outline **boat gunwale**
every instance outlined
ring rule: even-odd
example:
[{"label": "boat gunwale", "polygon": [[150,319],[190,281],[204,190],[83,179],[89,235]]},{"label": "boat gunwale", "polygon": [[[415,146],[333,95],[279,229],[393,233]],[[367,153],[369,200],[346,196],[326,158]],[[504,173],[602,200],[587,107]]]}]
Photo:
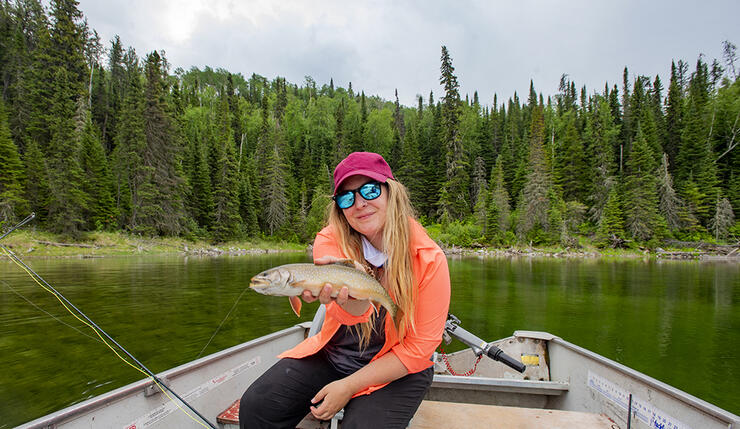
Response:
[{"label": "boat gunwale", "polygon": [[[46,428],[75,416],[115,402],[135,393],[154,386],[154,382],[149,378],[133,381],[129,384],[52,413],[18,426],[19,429],[25,429]],[[305,322],[288,328],[259,337],[193,361],[187,362],[183,364],[156,374],[161,381],[167,383],[173,379],[212,363],[221,360],[248,349],[256,347],[273,340],[296,333],[298,331],[305,330],[310,327],[310,322]]]},{"label": "boat gunwale", "polygon": [[584,356],[636,380],[673,398],[684,404],[695,408],[735,427],[740,426],[740,416],[734,414],[688,393],[622,364],[584,348],[569,342],[557,336],[553,336],[549,341]]}]

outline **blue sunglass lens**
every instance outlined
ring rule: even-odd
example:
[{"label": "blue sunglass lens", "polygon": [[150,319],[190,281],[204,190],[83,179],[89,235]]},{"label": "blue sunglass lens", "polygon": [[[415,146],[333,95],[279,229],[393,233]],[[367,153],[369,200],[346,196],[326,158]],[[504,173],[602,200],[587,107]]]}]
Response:
[{"label": "blue sunglass lens", "polygon": [[353,191],[349,191],[340,195],[337,195],[335,200],[340,209],[346,209],[350,207],[354,204],[354,200],[355,200]]},{"label": "blue sunglass lens", "polygon": [[375,199],[379,197],[381,193],[381,189],[380,184],[376,183],[369,183],[362,186],[359,190],[360,195],[367,200],[371,200]]}]

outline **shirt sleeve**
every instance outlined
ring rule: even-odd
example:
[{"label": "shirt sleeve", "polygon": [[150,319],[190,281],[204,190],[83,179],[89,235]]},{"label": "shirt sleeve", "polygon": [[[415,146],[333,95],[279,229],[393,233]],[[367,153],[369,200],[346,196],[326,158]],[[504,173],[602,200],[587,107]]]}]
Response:
[{"label": "shirt sleeve", "polygon": [[424,370],[433,364],[430,357],[441,342],[450,302],[450,281],[448,265],[444,253],[438,250],[434,254],[433,261],[427,264],[424,274],[419,283],[417,301],[414,320],[415,324],[414,332],[407,333],[402,343],[393,346],[392,351],[401,361],[410,373],[414,373]]}]

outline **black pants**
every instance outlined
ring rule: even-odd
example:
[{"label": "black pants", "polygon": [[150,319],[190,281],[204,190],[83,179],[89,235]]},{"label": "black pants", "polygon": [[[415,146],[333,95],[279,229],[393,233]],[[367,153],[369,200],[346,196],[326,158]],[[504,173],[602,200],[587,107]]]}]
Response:
[{"label": "black pants", "polygon": [[[282,359],[270,368],[250,386],[240,400],[240,429],[269,428],[294,428],[309,413],[310,401],[316,393],[328,383],[345,377],[334,369],[321,353],[301,359]],[[432,381],[434,371],[431,367],[421,372],[407,375],[368,395],[364,395],[353,398],[346,404],[342,425],[343,429],[372,428],[406,428],[419,406]]]}]

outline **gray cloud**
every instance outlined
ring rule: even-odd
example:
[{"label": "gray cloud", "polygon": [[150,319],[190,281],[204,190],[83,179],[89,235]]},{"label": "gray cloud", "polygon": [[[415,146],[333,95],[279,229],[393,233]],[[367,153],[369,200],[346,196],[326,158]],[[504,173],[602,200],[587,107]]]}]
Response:
[{"label": "gray cloud", "polygon": [[164,49],[173,67],[220,67],[248,76],[255,72],[271,79],[280,75],[299,85],[308,74],[321,85],[333,78],[336,85],[348,86],[392,100],[397,87],[402,104],[414,106],[416,94],[441,96],[439,81],[440,46],[444,44],[450,49],[463,96],[477,90],[482,102],[490,105],[496,92],[501,103],[517,92],[525,99],[532,78],[536,90],[546,95],[555,94],[561,73],[567,73],[578,86],[586,85],[589,92],[602,91],[605,82],[621,85],[623,67],[627,66],[632,74],[659,75],[667,83],[672,58],[694,63],[701,52],[710,59],[721,58],[721,43],[724,39],[740,44],[740,29],[735,18],[740,15],[740,3],[735,0],[713,0],[701,2],[658,0],[649,2],[584,0],[558,1],[523,1],[399,2],[388,0],[347,4],[337,1],[303,2],[294,0],[237,2],[192,0],[175,2],[134,0],[102,2],[82,0],[79,5],[91,26],[107,41],[118,33],[124,44],[133,46],[141,56],[155,49]]}]

